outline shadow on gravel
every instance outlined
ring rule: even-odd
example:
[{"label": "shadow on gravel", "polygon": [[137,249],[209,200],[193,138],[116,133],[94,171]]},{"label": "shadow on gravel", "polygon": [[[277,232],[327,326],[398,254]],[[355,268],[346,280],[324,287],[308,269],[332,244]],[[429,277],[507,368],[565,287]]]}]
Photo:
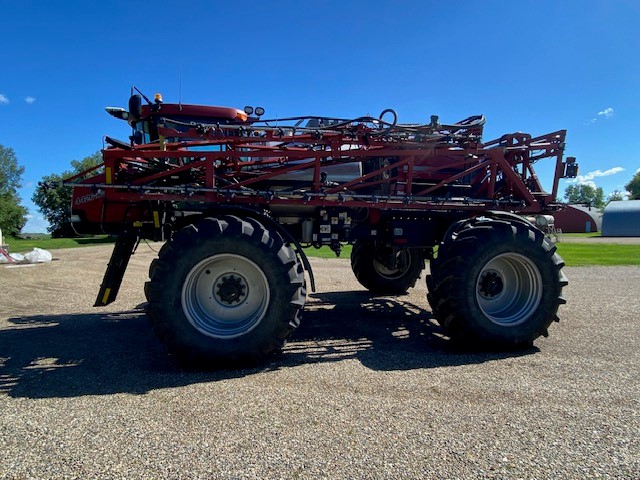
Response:
[{"label": "shadow on gravel", "polygon": [[409,296],[382,297],[363,291],[310,294],[300,328],[293,334],[277,364],[282,367],[315,362],[330,362],[353,358],[372,370],[406,370],[477,364],[500,359],[528,355],[540,351],[535,347],[525,350],[505,352],[472,352],[457,348],[446,336],[429,311],[409,301]]},{"label": "shadow on gravel", "polygon": [[68,397],[122,393],[143,394],[152,390],[234,378],[311,363],[335,362],[355,358],[368,368],[376,370],[406,370],[474,364],[538,352],[535,348],[524,351],[495,353],[469,353],[455,350],[432,319],[429,312],[400,297],[374,297],[366,291],[315,294],[310,296],[301,327],[294,333],[283,353],[265,367],[236,370],[209,372],[186,371],[176,365],[153,335],[147,318],[142,308],[129,312],[47,316],[41,315],[8,319],[14,327],[0,331],[0,392],[15,397],[37,398]]}]

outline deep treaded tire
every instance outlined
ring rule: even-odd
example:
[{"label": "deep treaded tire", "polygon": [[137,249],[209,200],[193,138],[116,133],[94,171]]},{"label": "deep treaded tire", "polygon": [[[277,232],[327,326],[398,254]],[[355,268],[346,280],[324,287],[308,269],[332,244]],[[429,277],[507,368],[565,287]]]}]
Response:
[{"label": "deep treaded tire", "polygon": [[445,239],[431,267],[431,275],[427,278],[428,296],[434,315],[453,340],[478,348],[513,348],[528,347],[541,335],[548,336],[547,329],[552,322],[558,320],[557,313],[559,305],[566,302],[562,297],[562,289],[568,282],[562,271],[565,262],[556,254],[556,248],[541,231],[525,222],[487,219],[475,219],[467,222]]},{"label": "deep treaded tire", "polygon": [[427,300],[431,307],[433,315],[440,325],[444,326],[444,317],[439,310],[438,307],[441,299],[436,297],[436,292],[435,279],[439,278],[436,273],[445,259],[449,258],[447,250],[453,243],[452,239],[456,232],[462,229],[465,224],[469,219],[456,222],[449,228],[437,250],[437,256],[431,258],[430,263],[429,273],[426,277],[427,292]]},{"label": "deep treaded tire", "polygon": [[147,311],[152,321],[156,335],[166,344],[170,352],[186,364],[202,367],[234,367],[257,363],[267,358],[281,348],[289,334],[298,326],[306,295],[303,269],[290,246],[284,243],[278,234],[270,231],[255,219],[241,219],[232,215],[218,218],[206,218],[181,230],[162,249],[150,269],[151,280],[146,287],[148,303]]},{"label": "deep treaded tire", "polygon": [[412,249],[401,250],[398,255],[403,266],[393,270],[386,267],[379,259],[380,253],[385,254],[384,249],[371,242],[357,241],[353,247],[351,255],[351,263],[352,269],[359,283],[373,293],[385,295],[392,295],[404,293],[415,284],[425,266],[423,255],[418,250]]}]

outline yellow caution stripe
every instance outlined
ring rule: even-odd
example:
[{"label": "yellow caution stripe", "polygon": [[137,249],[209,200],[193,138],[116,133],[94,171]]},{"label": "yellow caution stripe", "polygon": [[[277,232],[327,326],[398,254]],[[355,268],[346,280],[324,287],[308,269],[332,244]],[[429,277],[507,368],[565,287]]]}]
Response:
[{"label": "yellow caution stripe", "polygon": [[110,293],[111,292],[111,288],[106,288],[103,297],[102,302],[105,306],[107,304]]}]

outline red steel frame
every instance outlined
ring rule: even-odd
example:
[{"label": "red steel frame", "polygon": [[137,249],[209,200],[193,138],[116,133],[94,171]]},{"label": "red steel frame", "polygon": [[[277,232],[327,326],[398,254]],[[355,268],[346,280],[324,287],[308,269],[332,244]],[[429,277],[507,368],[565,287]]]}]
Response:
[{"label": "red steel frame", "polygon": [[[105,173],[74,186],[104,192],[105,203],[134,204],[150,201],[182,201],[225,204],[333,206],[407,210],[506,210],[524,213],[538,213],[555,209],[558,182],[564,175],[563,153],[566,131],[562,130],[536,137],[518,132],[481,144],[482,125],[472,125],[461,134],[438,131],[422,135],[397,135],[392,127],[383,132],[362,122],[355,122],[344,128],[311,130],[292,127],[194,125],[185,132],[162,126],[158,131],[162,138],[181,138],[176,142],[160,142],[134,147],[130,150],[110,148],[103,150]],[[361,162],[378,158],[390,162],[355,179],[339,184],[322,182],[322,168],[342,163]],[[292,191],[274,191],[264,183],[284,173],[308,171],[312,180],[305,188]],[[533,163],[544,158],[556,158],[554,183],[551,192],[544,191],[534,170]],[[389,182],[386,194],[371,194],[371,188]],[[102,220],[109,216],[108,207],[102,214]],[[453,195],[442,192],[457,191]]]}]

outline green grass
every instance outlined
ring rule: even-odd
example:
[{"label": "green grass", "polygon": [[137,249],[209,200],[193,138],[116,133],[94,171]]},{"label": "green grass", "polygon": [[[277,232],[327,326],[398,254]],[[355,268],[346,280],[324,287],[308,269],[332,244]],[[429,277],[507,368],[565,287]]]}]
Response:
[{"label": "green grass", "polygon": [[[308,257],[317,258],[338,258],[332,250],[328,246],[324,246],[318,249],[312,247],[304,249],[304,251]],[[351,245],[342,245],[341,253],[339,258],[350,258],[352,247]]]},{"label": "green grass", "polygon": [[[640,265],[640,245],[600,244],[566,243],[557,243],[558,252],[564,260],[567,266],[597,266]],[[335,253],[325,246],[319,249],[311,248],[305,249],[307,256],[318,258],[336,258]],[[350,258],[351,246],[344,246],[340,258]]]},{"label": "green grass", "polygon": [[77,238],[51,238],[50,235],[34,235],[33,238],[23,238],[5,237],[4,240],[9,247],[10,252],[15,253],[24,253],[30,251],[35,247],[47,250],[70,248],[74,248],[84,246],[96,245],[114,243],[116,238],[105,236],[100,236]]},{"label": "green grass", "polygon": [[593,232],[589,233],[561,233],[560,238],[566,237],[573,238],[592,238],[601,237],[601,233],[599,232]]},{"label": "green grass", "polygon": [[558,253],[564,259],[566,266],[584,266],[601,265],[606,266],[629,265],[640,265],[640,245],[636,244],[609,244],[557,243]]},{"label": "green grass", "polygon": [[[563,243],[557,243],[558,252],[564,260],[567,266],[598,266],[640,265],[640,245],[601,244]],[[307,256],[318,258],[336,258],[335,253],[325,246],[319,249],[311,248],[305,249]],[[344,246],[342,250],[340,258],[349,258],[351,253],[351,246]]]},{"label": "green grass", "polygon": [[[565,243],[557,243],[558,252],[563,258],[567,266],[585,266],[600,265],[605,266],[628,265],[640,265],[640,245],[614,244],[607,244]],[[47,235],[43,235],[38,238],[26,239],[19,239],[10,237],[4,238],[9,247],[11,252],[25,253],[36,247],[48,250],[114,243],[115,238],[104,236],[89,237],[72,239],[67,238],[53,239]],[[307,256],[314,258],[336,258],[335,254],[329,247],[325,246],[319,249],[313,248],[305,249]],[[352,248],[350,245],[344,245],[340,257],[349,260]],[[574,236],[593,236],[599,234],[570,234]]]}]

